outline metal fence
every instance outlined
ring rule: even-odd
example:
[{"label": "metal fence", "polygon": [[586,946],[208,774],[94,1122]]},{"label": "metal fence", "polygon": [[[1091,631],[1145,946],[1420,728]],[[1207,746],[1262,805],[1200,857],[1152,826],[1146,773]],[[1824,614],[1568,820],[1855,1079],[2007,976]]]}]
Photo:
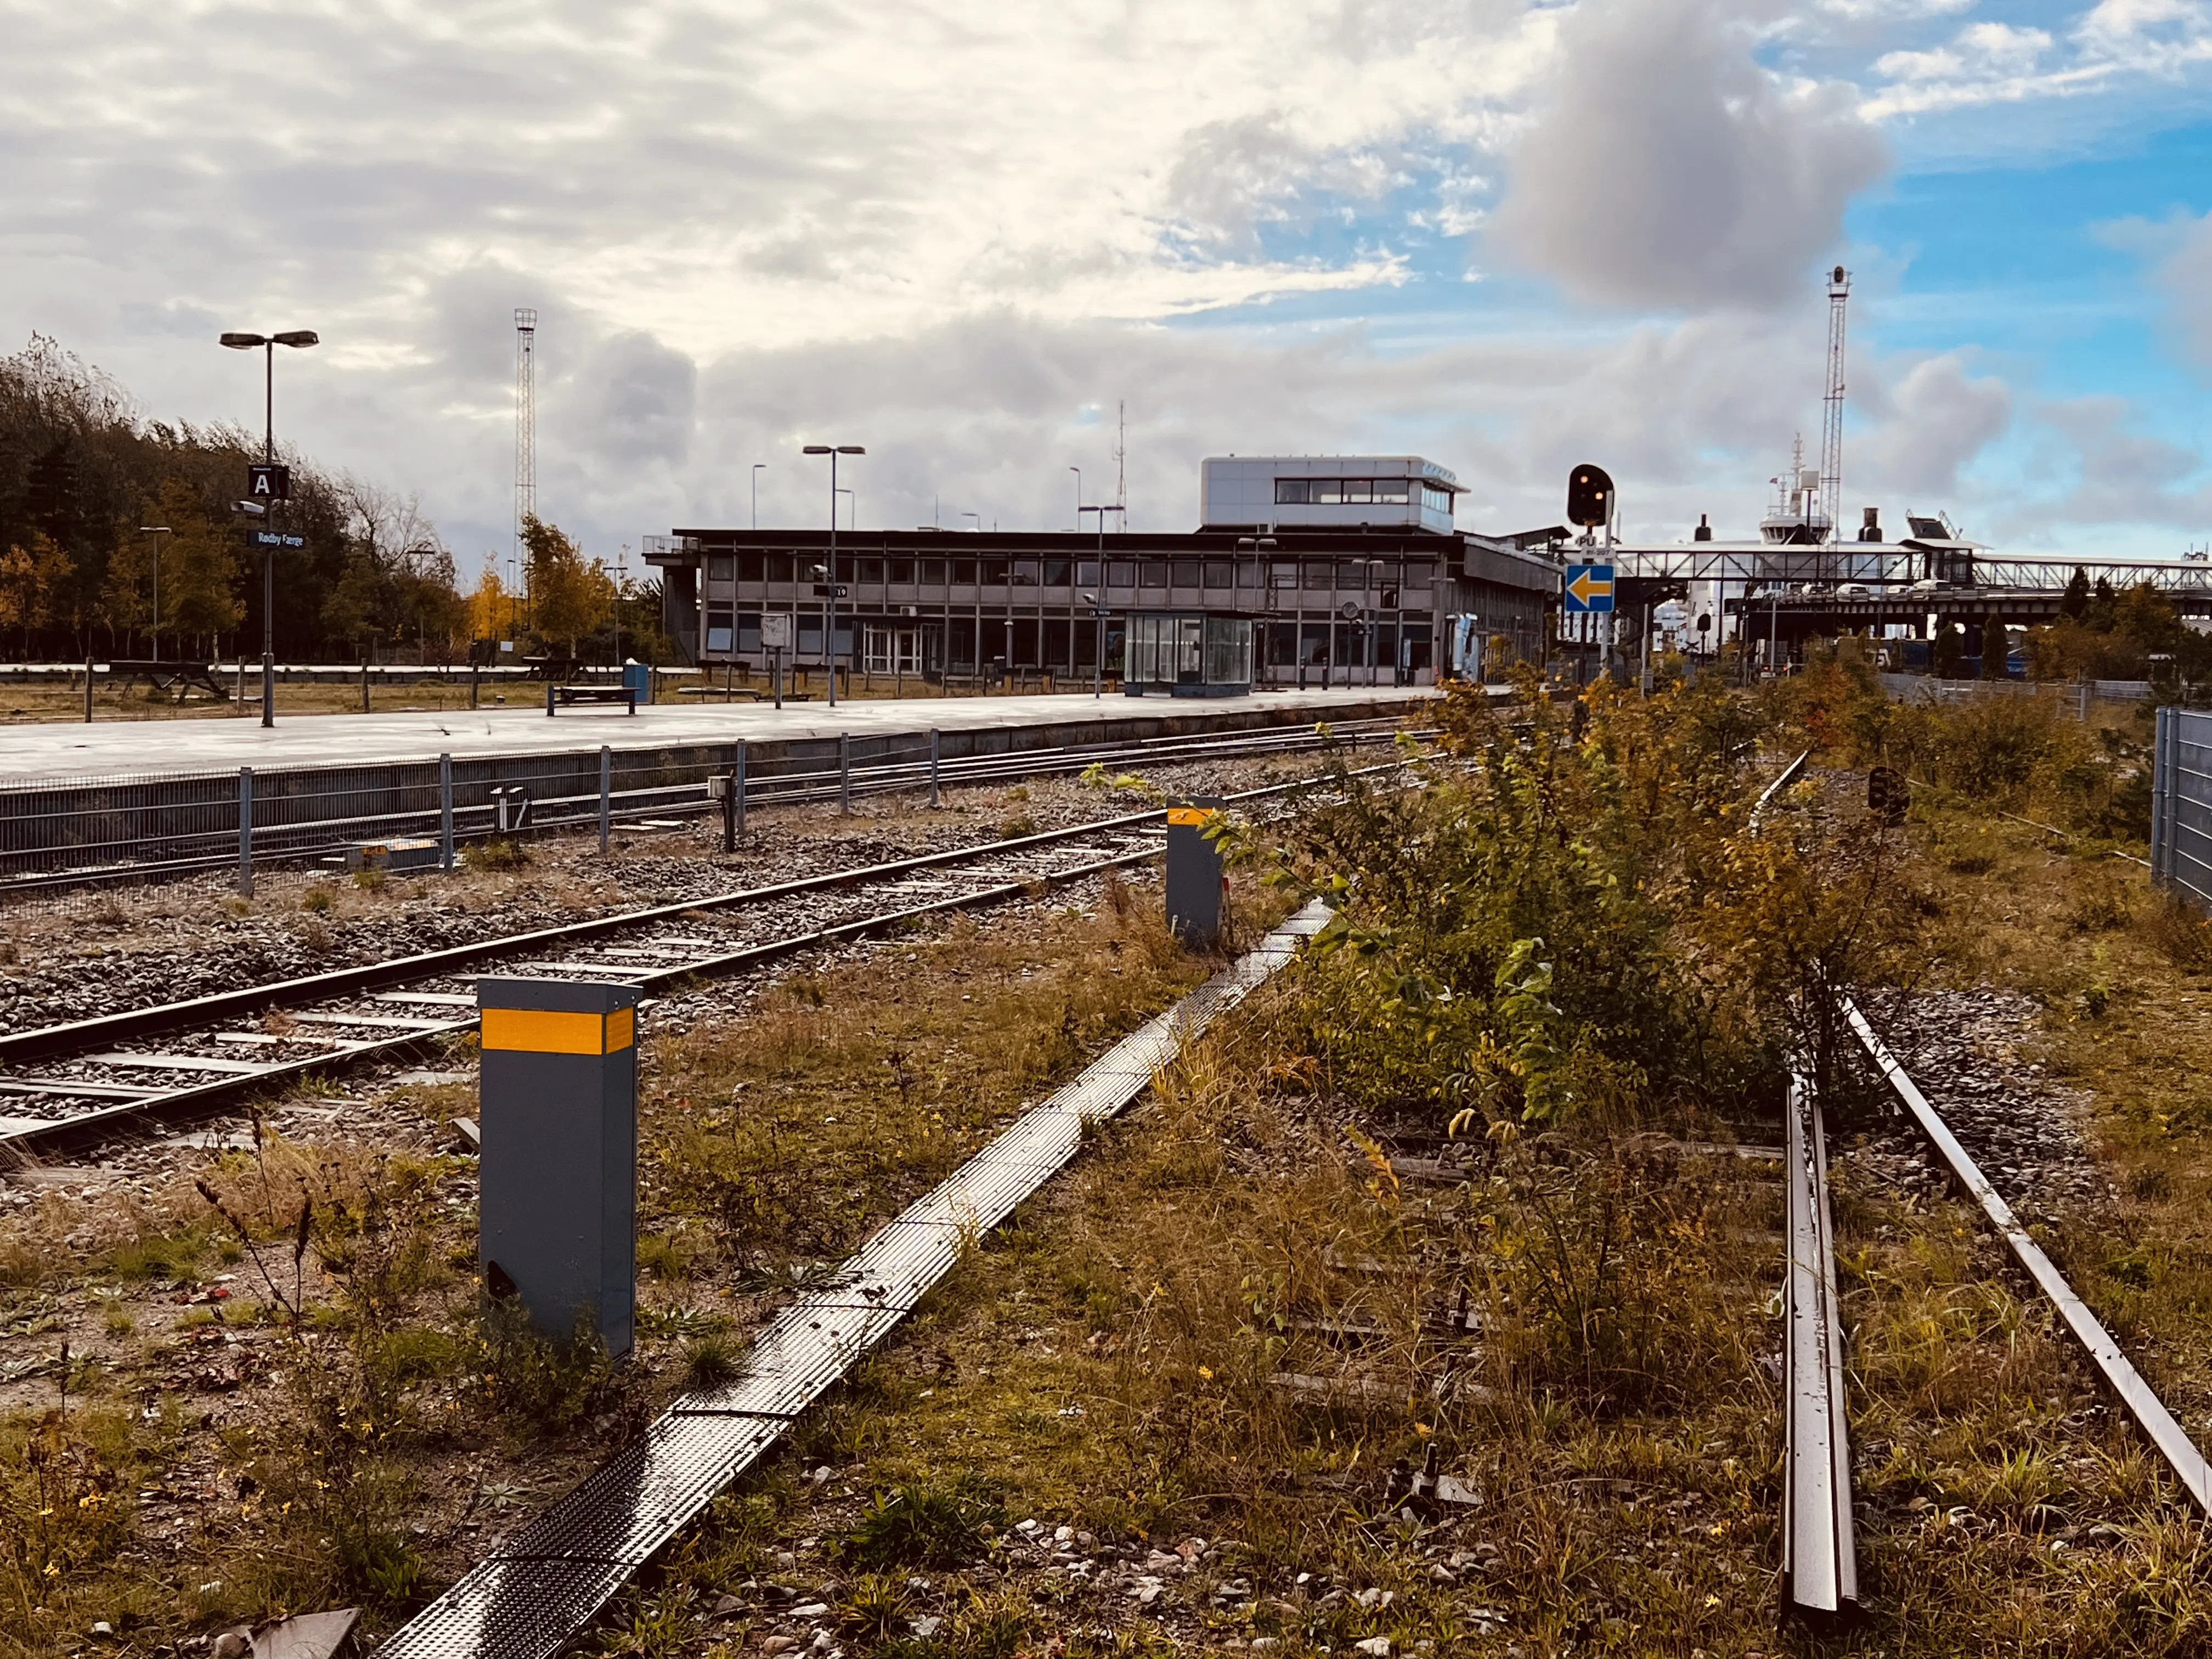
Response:
[{"label": "metal fence", "polygon": [[716,779],[739,781],[735,817],[757,806],[977,784],[1080,769],[1102,758],[1123,765],[1293,750],[1389,736],[1395,715],[1371,708],[1339,711],[1332,738],[1263,713],[1210,715],[1203,730],[1158,716],[888,734],[372,763],[356,765],[33,780],[0,787],[0,896],[236,867],[247,891],[255,864],[331,857],[352,843],[434,840],[449,865],[456,843],[527,830],[597,827],[603,842],[616,826],[723,811],[710,792]]},{"label": "metal fence", "polygon": [[2051,696],[2057,698],[2079,719],[2087,720],[2091,704],[2096,702],[2141,702],[2151,700],[2154,690],[2150,682],[2130,680],[2088,680],[2063,683],[2020,681],[1945,680],[1929,676],[1885,672],[1879,676],[1885,689],[1899,698],[1938,702],[1969,702],[1990,697]]},{"label": "metal fence", "polygon": [[2153,766],[2151,857],[2154,881],[2168,890],[2190,900],[2200,911],[2212,910],[2212,713],[2163,706],[2157,710]]}]

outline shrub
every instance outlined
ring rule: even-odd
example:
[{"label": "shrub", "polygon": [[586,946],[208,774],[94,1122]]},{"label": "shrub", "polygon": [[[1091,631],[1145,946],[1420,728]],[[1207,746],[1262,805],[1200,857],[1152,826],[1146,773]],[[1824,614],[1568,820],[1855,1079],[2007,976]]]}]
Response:
[{"label": "shrub", "polygon": [[965,1565],[986,1550],[985,1527],[1003,1527],[1006,1517],[996,1495],[969,1474],[948,1483],[918,1482],[876,1494],[845,1539],[844,1553],[855,1565],[878,1569],[894,1566],[951,1568]]}]

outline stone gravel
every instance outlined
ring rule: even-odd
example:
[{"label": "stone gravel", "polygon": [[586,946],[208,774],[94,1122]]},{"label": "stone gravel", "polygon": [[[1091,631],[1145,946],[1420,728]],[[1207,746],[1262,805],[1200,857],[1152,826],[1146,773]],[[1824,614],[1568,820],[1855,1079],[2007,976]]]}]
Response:
[{"label": "stone gravel", "polygon": [[[2049,1221],[2117,1201],[2119,1196],[2097,1157],[2088,1102],[2083,1095],[2051,1079],[2039,1063],[2024,1057],[2037,1038],[2038,1007],[2024,995],[1992,990],[1922,992],[1893,1007],[1869,1012],[1893,1052],[1990,1182],[2025,1222]],[[1948,1168],[1900,1107],[1881,1127],[1838,1156],[1884,1181],[1932,1197],[1949,1185]]]}]

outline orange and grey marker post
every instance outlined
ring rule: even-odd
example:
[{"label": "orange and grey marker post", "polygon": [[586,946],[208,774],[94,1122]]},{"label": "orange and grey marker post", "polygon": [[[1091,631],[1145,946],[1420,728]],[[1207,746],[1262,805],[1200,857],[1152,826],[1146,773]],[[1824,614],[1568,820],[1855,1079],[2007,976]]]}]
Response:
[{"label": "orange and grey marker post", "polygon": [[1204,838],[1204,827],[1223,804],[1218,797],[1200,797],[1167,808],[1165,896],[1168,927],[1189,949],[1210,948],[1221,933],[1224,880],[1223,864],[1217,847]]},{"label": "orange and grey marker post", "polygon": [[518,1296],[534,1325],[557,1340],[594,1329],[611,1355],[625,1354],[633,1344],[636,1194],[636,987],[631,984],[489,977],[478,981],[481,1036],[480,1266],[494,1297]]}]

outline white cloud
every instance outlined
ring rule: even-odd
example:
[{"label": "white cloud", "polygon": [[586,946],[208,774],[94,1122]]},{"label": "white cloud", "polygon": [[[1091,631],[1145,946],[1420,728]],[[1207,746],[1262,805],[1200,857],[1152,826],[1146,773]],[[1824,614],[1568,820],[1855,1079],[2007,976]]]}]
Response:
[{"label": "white cloud", "polygon": [[1500,243],[1579,295],[1638,308],[1776,305],[1802,293],[1815,260],[1840,240],[1844,204],[1884,170],[1883,143],[1851,111],[1839,86],[1784,87],[1756,62],[1754,22],[1707,0],[1595,0],[1563,31],[1549,104],[1513,153],[1511,183],[1492,222]]},{"label": "white cloud", "polygon": [[1943,46],[1889,52],[1877,58],[1873,69],[1887,81],[1861,106],[1869,120],[1974,106],[2109,92],[2129,78],[2180,79],[2212,58],[2212,6],[2197,0],[2101,0],[2067,29],[2063,45],[2045,29],[1985,21],[1968,25]]},{"label": "white cloud", "polygon": [[2004,433],[2011,422],[2012,398],[2005,381],[1993,375],[1972,376],[1958,355],[1944,354],[1914,362],[1888,386],[1872,375],[1859,375],[1859,405],[1875,413],[1879,422],[1871,432],[1849,434],[1846,445],[1846,494],[1933,501],[1951,498],[1960,488],[1960,472]]}]

